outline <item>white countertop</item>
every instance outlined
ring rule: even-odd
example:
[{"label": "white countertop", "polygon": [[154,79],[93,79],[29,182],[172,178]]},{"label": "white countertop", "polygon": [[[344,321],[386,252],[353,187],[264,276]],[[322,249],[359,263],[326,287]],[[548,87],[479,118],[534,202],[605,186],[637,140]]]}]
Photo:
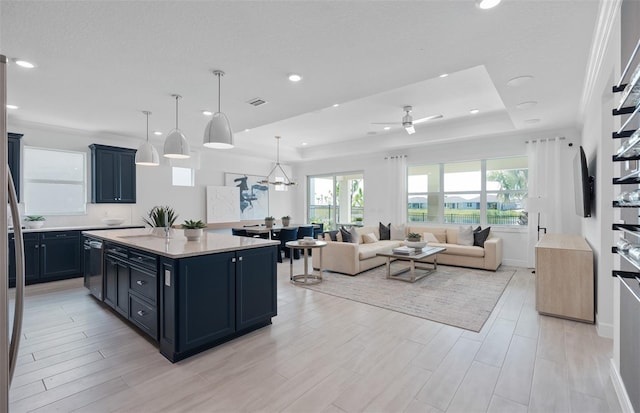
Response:
[{"label": "white countertop", "polygon": [[275,241],[258,238],[243,237],[216,233],[204,232],[200,241],[187,241],[182,229],[174,229],[172,237],[168,239],[152,235],[150,228],[139,228],[135,229],[116,229],[83,231],[83,234],[104,240],[135,248],[171,258],[179,258],[255,248],[280,244],[279,241]]}]

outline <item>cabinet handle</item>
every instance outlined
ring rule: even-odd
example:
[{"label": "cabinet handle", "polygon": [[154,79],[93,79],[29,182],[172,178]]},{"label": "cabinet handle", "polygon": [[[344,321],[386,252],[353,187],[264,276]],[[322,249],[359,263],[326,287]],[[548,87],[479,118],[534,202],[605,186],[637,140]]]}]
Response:
[{"label": "cabinet handle", "polygon": [[145,281],[141,280],[137,280],[136,283],[137,285],[141,286],[145,284]]},{"label": "cabinet handle", "polygon": [[231,261],[233,263],[237,262],[236,261],[236,259],[234,256]]},{"label": "cabinet handle", "polygon": [[56,237],[58,238],[62,237],[66,237],[68,235],[66,234],[57,234]]},{"label": "cabinet handle", "polygon": [[143,310],[139,310],[138,312],[137,310],[137,314],[140,316],[144,316],[146,314]]},{"label": "cabinet handle", "polygon": [[39,245],[35,245],[35,249],[38,249],[39,247]]},{"label": "cabinet handle", "polygon": [[239,259],[237,260],[242,261],[243,259],[243,257],[241,256],[237,258]]}]

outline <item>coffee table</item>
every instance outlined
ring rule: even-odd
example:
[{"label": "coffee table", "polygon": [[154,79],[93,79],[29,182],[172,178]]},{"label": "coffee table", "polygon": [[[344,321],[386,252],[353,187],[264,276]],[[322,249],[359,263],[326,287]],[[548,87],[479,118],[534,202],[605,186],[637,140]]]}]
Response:
[{"label": "coffee table", "polygon": [[[375,255],[386,257],[387,279],[394,279],[412,283],[434,272],[437,268],[437,254],[438,254],[446,250],[446,248],[440,247],[425,247],[422,252],[410,255],[402,254],[396,254],[391,251],[382,253],[378,253]],[[397,270],[395,272],[391,272],[391,260],[392,258],[396,260],[410,261],[410,267]],[[433,263],[427,263],[422,260],[429,257],[433,257]],[[431,267],[417,266],[415,262],[433,265]],[[416,274],[416,269],[426,270]],[[409,271],[409,276],[399,276]]]}]

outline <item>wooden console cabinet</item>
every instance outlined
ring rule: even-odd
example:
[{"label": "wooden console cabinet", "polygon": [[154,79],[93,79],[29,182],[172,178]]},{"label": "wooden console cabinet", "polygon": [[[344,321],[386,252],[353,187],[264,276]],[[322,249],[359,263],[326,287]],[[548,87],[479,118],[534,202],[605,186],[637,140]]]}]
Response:
[{"label": "wooden console cabinet", "polygon": [[553,234],[547,234],[536,244],[536,308],[539,313],[586,322],[594,323],[594,283],[593,254],[591,249],[583,237],[575,235]]}]

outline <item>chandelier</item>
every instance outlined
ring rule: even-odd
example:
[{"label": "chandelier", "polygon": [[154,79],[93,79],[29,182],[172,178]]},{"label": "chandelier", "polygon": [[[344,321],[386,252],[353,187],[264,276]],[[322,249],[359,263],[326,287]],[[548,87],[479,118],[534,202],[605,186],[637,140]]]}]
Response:
[{"label": "chandelier", "polygon": [[[277,143],[277,150],[276,163],[267,175],[258,183],[265,185],[269,184],[274,185],[276,191],[286,191],[290,185],[291,186],[296,185],[296,183],[290,179],[286,173],[281,166],[279,160],[279,146],[280,136],[275,136]],[[283,176],[279,176],[275,173],[279,170]]]}]

